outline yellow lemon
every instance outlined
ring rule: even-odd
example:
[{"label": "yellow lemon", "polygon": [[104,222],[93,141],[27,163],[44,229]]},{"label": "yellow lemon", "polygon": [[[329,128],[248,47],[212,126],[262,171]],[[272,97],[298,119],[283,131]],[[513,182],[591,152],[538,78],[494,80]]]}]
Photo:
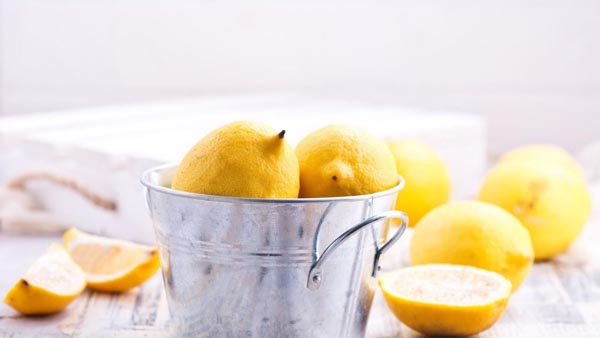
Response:
[{"label": "yellow lemon", "polygon": [[585,180],[585,176],[582,169],[576,161],[563,149],[557,146],[542,144],[535,144],[521,147],[512,150],[503,155],[500,159],[499,163],[511,161],[516,161],[537,162],[551,164],[563,168],[569,172],[582,179]]},{"label": "yellow lemon", "polygon": [[532,240],[536,260],[546,259],[566,250],[575,239],[582,229],[591,211],[591,198],[584,181],[578,176],[558,165],[551,163],[528,161],[509,161],[500,163],[489,171],[479,194],[479,200],[495,204],[517,217],[528,230]]},{"label": "yellow lemon", "polygon": [[237,197],[264,198],[297,198],[299,190],[299,170],[298,161],[291,146],[284,139],[285,131],[277,131],[266,125],[261,123],[247,121],[241,121],[228,124],[217,129],[200,140],[186,155],[177,169],[172,184],[173,189],[195,193]]},{"label": "yellow lemon", "polygon": [[111,292],[120,292],[128,290],[141,284],[155,274],[160,266],[157,248],[127,241],[97,236],[85,233],[73,228],[67,231],[63,237],[64,244],[73,260],[83,269],[89,287],[97,290]]},{"label": "yellow lemon", "polygon": [[518,288],[529,272],[533,261],[533,250],[529,233],[516,218],[504,210],[494,205],[476,201],[457,201],[445,204],[434,209],[423,218],[416,227],[410,243],[410,255],[412,263],[416,265],[438,263],[468,265],[496,272],[501,274],[511,281],[514,291]]},{"label": "yellow lemon", "polygon": [[83,271],[75,264],[61,245],[54,243],[43,256],[38,259],[9,291],[4,298],[4,302],[23,314],[32,315],[38,315],[55,313],[67,307],[85,289],[86,283]]},{"label": "yellow lemon", "polygon": [[297,145],[296,152],[300,165],[300,197],[331,197],[369,194],[389,189],[398,184],[398,179],[394,157],[383,141],[367,131],[362,129],[344,125],[329,125],[313,132],[308,135]]},{"label": "yellow lemon", "polygon": [[446,203],[450,197],[450,178],[443,160],[429,147],[421,142],[408,140],[396,141],[387,143],[395,158],[398,173],[402,176],[405,181],[405,187],[399,192],[396,204],[396,209],[406,212],[409,217],[411,225],[415,225],[424,215],[436,206]]},{"label": "yellow lemon", "polygon": [[433,264],[410,267],[394,271],[384,275],[378,280],[388,306],[397,318],[411,328],[425,335],[466,336],[478,333],[492,326],[501,316],[506,308],[511,291],[511,283],[500,274],[472,267],[456,265]]}]

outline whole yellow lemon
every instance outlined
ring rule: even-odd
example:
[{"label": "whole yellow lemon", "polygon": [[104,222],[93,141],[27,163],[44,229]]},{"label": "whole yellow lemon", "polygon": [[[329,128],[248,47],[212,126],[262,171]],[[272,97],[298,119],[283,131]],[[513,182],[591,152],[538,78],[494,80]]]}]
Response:
[{"label": "whole yellow lemon", "polygon": [[296,152],[300,166],[300,197],[331,197],[369,194],[389,189],[398,184],[398,177],[394,157],[383,141],[364,129],[343,125],[329,125],[313,132],[308,135],[297,145]]},{"label": "whole yellow lemon", "polygon": [[425,214],[435,207],[447,202],[450,197],[450,178],[444,162],[432,149],[422,142],[407,140],[387,142],[387,144],[395,158],[398,173],[402,176],[405,181],[405,187],[399,192],[396,204],[396,209],[404,211],[409,216],[410,224],[414,226]]},{"label": "whole yellow lemon", "polygon": [[558,165],[550,163],[530,161],[503,161],[489,171],[479,194],[479,200],[495,204],[511,213],[520,220],[529,231],[532,241],[536,260],[546,259],[566,250],[575,239],[582,229],[591,211],[591,198],[584,181],[570,170]]},{"label": "whole yellow lemon", "polygon": [[504,210],[494,205],[477,201],[456,201],[445,204],[434,209],[423,218],[415,229],[410,245],[410,256],[412,263],[416,265],[437,263],[467,265],[496,272],[502,275],[512,282],[512,291],[517,289],[529,273],[533,260],[533,250],[529,233],[516,218]]},{"label": "whole yellow lemon", "polygon": [[563,168],[584,180],[585,180],[585,176],[581,167],[565,150],[555,145],[543,144],[534,144],[516,148],[506,153],[500,159],[498,163],[510,161],[526,161],[546,163],[555,165]]},{"label": "whole yellow lemon", "polygon": [[265,198],[297,198],[299,190],[299,165],[293,149],[284,139],[285,131],[278,131],[262,123],[246,121],[241,121],[228,124],[215,130],[200,140],[187,154],[177,168],[172,184],[173,189],[196,193],[205,194],[238,197]]}]

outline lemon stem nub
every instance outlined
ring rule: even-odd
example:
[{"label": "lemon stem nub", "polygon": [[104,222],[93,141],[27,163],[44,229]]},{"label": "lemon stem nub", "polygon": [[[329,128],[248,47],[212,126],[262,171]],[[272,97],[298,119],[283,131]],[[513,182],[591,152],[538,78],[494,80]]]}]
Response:
[{"label": "lemon stem nub", "polygon": [[278,133],[278,137],[281,139],[283,139],[286,132],[287,131],[283,130],[282,131]]}]

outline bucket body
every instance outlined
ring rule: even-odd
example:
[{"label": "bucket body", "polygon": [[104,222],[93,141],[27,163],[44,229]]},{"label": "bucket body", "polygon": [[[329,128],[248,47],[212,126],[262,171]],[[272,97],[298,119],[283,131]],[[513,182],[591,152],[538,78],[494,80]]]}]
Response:
[{"label": "bucket body", "polygon": [[[299,199],[252,199],[192,194],[169,189],[174,166],[164,166],[150,170],[143,175],[142,182],[146,188],[146,201],[153,220],[160,253],[165,290],[174,328],[178,337],[234,338],[245,337],[268,338],[354,338],[363,337],[376,285],[375,274],[379,255],[382,251],[389,227],[385,217],[372,218],[393,209],[397,193],[401,186],[378,194],[335,198]],[[405,227],[406,217],[395,215],[390,217],[403,218],[403,226],[393,237],[398,239]]]}]

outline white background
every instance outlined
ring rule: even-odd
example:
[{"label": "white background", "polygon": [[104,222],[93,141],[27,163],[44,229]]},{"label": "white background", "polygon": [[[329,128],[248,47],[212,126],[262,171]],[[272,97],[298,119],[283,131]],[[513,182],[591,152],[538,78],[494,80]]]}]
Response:
[{"label": "white background", "polygon": [[14,114],[103,104],[233,93],[292,91],[321,97],[392,103],[427,108],[483,113],[489,121],[490,147],[494,153],[525,142],[555,142],[575,151],[600,137],[600,1],[586,0],[537,0],[453,1],[415,0],[394,1],[340,0],[252,1],[232,0],[206,1],[101,0],[0,0],[0,114]]}]

